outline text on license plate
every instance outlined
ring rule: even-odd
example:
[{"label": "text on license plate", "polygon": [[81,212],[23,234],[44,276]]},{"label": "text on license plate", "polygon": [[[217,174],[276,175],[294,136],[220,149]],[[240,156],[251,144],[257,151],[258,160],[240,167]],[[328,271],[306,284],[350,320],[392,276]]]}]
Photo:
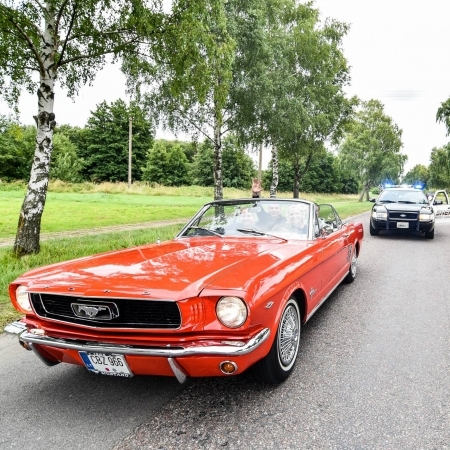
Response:
[{"label": "text on license plate", "polygon": [[123,355],[98,353],[84,352],[80,351],[79,353],[87,369],[93,372],[107,375],[127,377],[132,377],[133,373],[131,372]]},{"label": "text on license plate", "polygon": [[407,222],[397,222],[397,228],[409,228],[409,223]]}]

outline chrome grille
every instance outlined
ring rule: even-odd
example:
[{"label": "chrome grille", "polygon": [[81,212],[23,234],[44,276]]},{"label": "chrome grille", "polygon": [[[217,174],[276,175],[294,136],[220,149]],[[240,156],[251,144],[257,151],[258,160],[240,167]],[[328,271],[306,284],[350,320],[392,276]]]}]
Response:
[{"label": "chrome grille", "polygon": [[401,221],[406,221],[417,220],[418,218],[418,213],[416,212],[393,211],[392,210],[391,212],[390,210],[389,215],[390,220]]},{"label": "chrome grille", "polygon": [[419,230],[419,212],[404,211],[388,210],[388,219],[386,225],[386,229],[399,229],[396,222],[409,222],[408,230]]},{"label": "chrome grille", "polygon": [[[41,317],[82,325],[94,326],[101,328],[142,328],[165,329],[176,329],[180,327],[181,323],[181,316],[177,303],[172,301],[156,300],[121,299],[107,298],[103,299],[95,298],[87,298],[61,295],[37,293],[29,294],[35,311]],[[74,303],[81,303],[93,307],[106,305],[118,312],[118,316],[114,317],[110,320],[96,320],[95,317],[91,318],[83,318],[76,316],[71,305]]]}]

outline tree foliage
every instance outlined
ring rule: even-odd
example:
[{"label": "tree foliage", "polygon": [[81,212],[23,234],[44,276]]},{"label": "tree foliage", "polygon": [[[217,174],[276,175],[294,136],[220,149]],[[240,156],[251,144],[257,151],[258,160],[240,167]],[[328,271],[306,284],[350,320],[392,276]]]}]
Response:
[{"label": "tree foliage", "polygon": [[450,188],[450,144],[448,144],[439,148],[433,148],[431,152],[430,159],[430,164],[428,168],[429,179],[429,183],[433,188],[437,188],[446,189]]},{"label": "tree foliage", "polygon": [[141,168],[145,163],[146,154],[153,144],[153,124],[148,120],[140,107],[134,104],[128,105],[122,100],[118,100],[110,104],[103,102],[92,113],[87,122],[86,128],[87,132],[84,138],[84,146],[78,149],[79,156],[85,161],[85,166],[82,172],[84,176],[93,181],[127,182],[128,178],[129,138],[129,118],[132,117],[132,180],[140,180],[142,175]]},{"label": "tree foliage", "polygon": [[[40,223],[45,203],[53,144],[53,131],[56,124],[54,106],[56,79],[71,96],[75,95],[79,88],[92,80],[105,63],[108,55],[114,63],[123,55],[137,55],[141,58],[161,62],[166,58],[184,62],[177,65],[179,70],[189,68],[183,63],[188,60],[190,69],[195,66],[196,58],[201,64],[200,49],[192,58],[187,58],[182,50],[195,49],[198,41],[203,36],[207,36],[198,12],[215,6],[216,1],[196,0],[173,0],[169,13],[165,11],[165,2],[156,0],[148,2],[141,0],[48,0],[44,3],[37,0],[1,0],[0,5],[0,92],[9,104],[17,106],[18,99],[23,88],[37,95],[38,100],[35,119],[37,127],[35,150],[28,189],[21,209],[14,250],[17,255],[39,252]],[[175,43],[185,43],[184,48],[174,47]]]},{"label": "tree foliage", "polygon": [[442,102],[436,113],[436,121],[439,122],[444,123],[444,124],[446,128],[447,135],[450,135],[450,98],[443,102]]},{"label": "tree foliage", "polygon": [[146,163],[142,170],[143,174],[142,179],[151,183],[155,183],[168,186],[179,186],[191,184],[189,162],[180,144],[171,145],[167,145],[167,141],[160,140],[155,142],[153,146],[147,153]]},{"label": "tree foliage", "polygon": [[371,100],[367,102],[363,102],[353,121],[348,126],[342,141],[339,146],[339,157],[342,168],[355,176],[363,187],[361,194],[360,201],[370,188],[378,185],[385,179],[399,179],[406,161],[407,156],[400,153],[402,145],[401,137],[402,132],[389,116],[385,115],[383,106],[378,100]]},{"label": "tree foliage", "polygon": [[420,164],[416,164],[403,178],[403,183],[410,184],[420,183],[425,186],[429,184],[429,171],[427,167]]},{"label": "tree foliage", "polygon": [[[336,157],[330,151],[324,151],[321,155],[312,162],[308,171],[302,178],[299,188],[299,192],[312,193],[310,192],[321,193],[337,193],[354,194],[358,192],[358,184],[356,180],[347,174],[342,173],[336,161]],[[293,192],[295,181],[295,170],[291,160],[279,160],[279,179],[278,190],[282,192]],[[270,162],[268,170],[264,173],[263,182],[265,189],[270,186],[273,175],[272,170],[272,162]]]},{"label": "tree foliage", "polygon": [[50,178],[73,183],[82,181],[82,177],[81,173],[84,167],[84,160],[79,157],[77,153],[77,148],[64,133],[57,133],[54,137],[54,147],[52,155],[52,162],[50,170]]},{"label": "tree foliage", "polygon": [[[231,136],[227,136],[224,140],[223,151],[223,186],[240,189],[250,189],[251,180],[255,175],[256,171],[254,167],[254,163],[252,159],[238,143],[235,137]],[[206,140],[200,144],[194,162],[192,175],[194,184],[204,186],[214,186],[214,149],[211,141]]]},{"label": "tree foliage", "polygon": [[325,141],[338,137],[342,126],[351,114],[354,102],[346,99],[343,90],[349,79],[347,63],[341,49],[342,40],[349,28],[346,24],[335,21],[328,21],[324,24],[319,24],[319,11],[313,7],[311,3],[286,2],[278,2],[279,7],[276,19],[268,22],[261,42],[265,43],[250,66],[255,68],[246,71],[236,92],[236,103],[238,110],[237,123],[245,125],[241,131],[246,141],[273,143],[277,150],[273,155],[279,155],[281,159],[290,159],[294,169],[294,196],[298,196],[301,179],[307,172],[316,155],[322,152]]},{"label": "tree foliage", "polygon": [[0,115],[0,179],[5,181],[22,179],[23,180],[28,179],[32,161],[36,131],[34,127],[30,126],[22,126],[8,118]]}]

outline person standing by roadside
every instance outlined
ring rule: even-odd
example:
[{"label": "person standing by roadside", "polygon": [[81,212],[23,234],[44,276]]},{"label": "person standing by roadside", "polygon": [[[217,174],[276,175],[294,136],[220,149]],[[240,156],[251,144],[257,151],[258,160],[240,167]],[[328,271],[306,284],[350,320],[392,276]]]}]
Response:
[{"label": "person standing by roadside", "polygon": [[261,198],[261,192],[263,189],[261,185],[261,181],[257,178],[253,178],[252,183],[252,198]]}]

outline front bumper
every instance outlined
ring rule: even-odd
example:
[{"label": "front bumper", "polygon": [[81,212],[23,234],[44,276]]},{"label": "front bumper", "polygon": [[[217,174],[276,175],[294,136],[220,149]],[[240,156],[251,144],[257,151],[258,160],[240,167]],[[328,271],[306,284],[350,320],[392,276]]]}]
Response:
[{"label": "front bumper", "polygon": [[396,223],[401,221],[399,220],[376,220],[372,217],[370,218],[372,227],[377,230],[394,230],[403,231],[430,232],[434,229],[435,223],[434,221],[408,221],[410,227],[406,228],[398,228]]},{"label": "front bumper", "polygon": [[[58,363],[58,358],[54,361],[45,357],[42,353],[51,354],[55,359],[55,354],[67,353],[73,361],[75,353],[82,351],[95,353],[120,354],[129,357],[142,357],[151,359],[157,357],[166,359],[173,373],[179,381],[183,382],[189,374],[175,359],[194,357],[202,358],[211,357],[214,361],[219,357],[238,358],[243,355],[247,355],[255,350],[268,339],[270,332],[269,328],[262,329],[245,342],[235,342],[227,344],[226,340],[219,341],[221,343],[196,342],[174,347],[151,347],[115,344],[56,338],[45,335],[42,329],[34,329],[28,330],[22,322],[15,322],[5,327],[5,332],[18,335],[21,346],[33,351],[46,365],[53,365]],[[43,352],[38,350],[42,347]]]}]

